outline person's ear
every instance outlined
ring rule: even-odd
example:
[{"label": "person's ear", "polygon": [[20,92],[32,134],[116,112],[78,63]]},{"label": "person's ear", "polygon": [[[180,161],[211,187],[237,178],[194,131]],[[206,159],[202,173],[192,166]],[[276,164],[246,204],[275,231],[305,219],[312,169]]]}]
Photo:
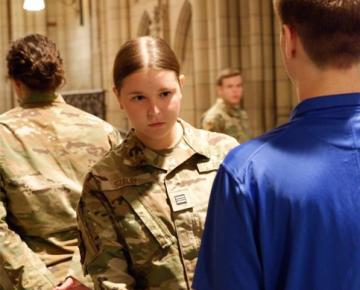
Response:
[{"label": "person's ear", "polygon": [[179,77],[179,83],[181,87],[182,88],[183,88],[185,81],[185,77],[182,73]]},{"label": "person's ear", "polygon": [[288,25],[284,24],[282,27],[283,47],[284,54],[287,59],[291,59],[296,56],[297,50],[297,45],[298,37],[296,31]]},{"label": "person's ear", "polygon": [[116,96],[118,100],[120,107],[122,110],[124,109],[122,103],[122,99],[121,99],[119,90],[114,86],[113,88],[113,92]]},{"label": "person's ear", "polygon": [[178,79],[179,81],[180,88],[181,92],[181,96],[182,98],[182,93],[185,81],[185,76],[182,74],[181,74]]}]

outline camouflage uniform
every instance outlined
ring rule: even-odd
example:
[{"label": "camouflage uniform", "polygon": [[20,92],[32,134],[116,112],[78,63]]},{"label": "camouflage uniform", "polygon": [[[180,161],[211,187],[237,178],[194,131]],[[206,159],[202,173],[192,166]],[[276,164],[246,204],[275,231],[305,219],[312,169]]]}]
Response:
[{"label": "camouflage uniform", "polygon": [[209,131],[220,132],[231,136],[235,138],[238,142],[242,143],[246,141],[252,137],[250,126],[247,113],[239,107],[235,108],[230,106],[225,103],[223,99],[219,98],[213,106],[207,111],[206,111],[202,117],[202,128]]},{"label": "camouflage uniform", "polygon": [[182,140],[172,149],[155,152],[144,146],[131,131],[121,146],[114,150],[95,166],[86,179],[83,194],[79,203],[78,214],[80,233],[80,251],[85,272],[92,276],[96,289],[122,290],[127,289],[162,289],[167,290],[190,289],[204,225],[209,195],[214,177],[220,163],[229,149],[237,145],[236,140],[226,135],[195,129],[183,121],[179,120],[185,130]]},{"label": "camouflage uniform", "polygon": [[[68,275],[72,275],[81,281],[85,282],[79,261],[79,255],[73,255],[77,247],[77,234],[76,209],[85,176],[91,166],[120,141],[120,135],[112,126],[94,116],[66,104],[61,96],[32,95],[20,106],[0,115],[0,260],[8,277],[4,278],[4,271],[0,280],[8,279],[15,289],[52,289]],[[8,290],[9,286],[2,286]]]}]

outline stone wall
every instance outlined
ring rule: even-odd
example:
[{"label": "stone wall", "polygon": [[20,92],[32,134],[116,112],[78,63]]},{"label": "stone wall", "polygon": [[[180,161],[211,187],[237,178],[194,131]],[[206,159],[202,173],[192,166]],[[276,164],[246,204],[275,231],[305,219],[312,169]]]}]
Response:
[{"label": "stone wall", "polygon": [[243,73],[245,85],[244,108],[248,111],[253,129],[258,134],[286,121],[292,108],[297,103],[289,81],[282,67],[278,48],[279,28],[272,7],[271,1],[255,0],[92,0],[46,0],[46,10],[39,12],[25,12],[22,8],[22,0],[0,0],[0,56],[0,76],[4,80],[0,85],[0,111],[5,111],[14,105],[14,97],[6,78],[5,57],[10,41],[28,33],[37,32],[45,34],[56,42],[64,59],[67,79],[62,91],[104,89],[106,93],[106,112],[107,120],[123,130],[128,126],[125,116],[120,110],[115,97],[112,92],[112,64],[116,53],[122,43],[128,39],[142,35],[152,35],[162,37],[172,46],[180,60],[185,78],[184,95],[181,116],[195,126],[199,125],[200,116],[216,99],[215,81],[218,71],[229,66],[240,69]]}]

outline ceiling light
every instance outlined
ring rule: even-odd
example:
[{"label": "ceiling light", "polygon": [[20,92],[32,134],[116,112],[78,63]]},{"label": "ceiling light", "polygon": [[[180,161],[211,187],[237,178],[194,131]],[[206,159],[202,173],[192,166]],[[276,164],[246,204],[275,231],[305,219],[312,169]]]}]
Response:
[{"label": "ceiling light", "polygon": [[25,0],[23,6],[24,9],[30,11],[37,11],[41,10],[45,8],[44,0]]}]

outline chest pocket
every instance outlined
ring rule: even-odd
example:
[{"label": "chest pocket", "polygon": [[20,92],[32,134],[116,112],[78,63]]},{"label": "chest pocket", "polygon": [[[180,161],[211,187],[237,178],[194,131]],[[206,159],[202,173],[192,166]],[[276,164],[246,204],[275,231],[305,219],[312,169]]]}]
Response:
[{"label": "chest pocket", "polygon": [[133,193],[124,193],[123,197],[145,226],[152,236],[157,242],[162,249],[169,248],[175,241],[175,239],[163,223],[155,218],[145,206],[137,199],[137,195]]}]

